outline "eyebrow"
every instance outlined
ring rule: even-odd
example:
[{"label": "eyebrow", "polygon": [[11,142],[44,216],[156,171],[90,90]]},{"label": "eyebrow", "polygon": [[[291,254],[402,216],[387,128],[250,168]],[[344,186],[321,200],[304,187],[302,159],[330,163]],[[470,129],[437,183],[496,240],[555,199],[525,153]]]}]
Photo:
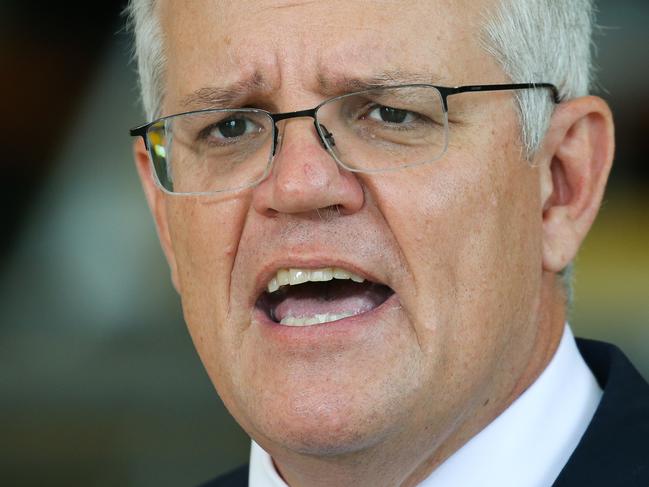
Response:
[{"label": "eyebrow", "polygon": [[[271,92],[270,85],[260,73],[256,72],[249,78],[224,86],[210,86],[200,88],[184,97],[180,102],[182,108],[188,110],[196,110],[208,108],[237,108],[242,106],[244,101],[255,95]],[[324,94],[333,95],[378,88],[392,85],[411,84],[437,84],[440,78],[435,75],[411,71],[397,70],[386,70],[367,77],[330,76],[320,73],[317,78],[320,89]]]},{"label": "eyebrow", "polygon": [[181,99],[180,104],[182,107],[189,110],[207,108],[234,108],[240,105],[243,100],[253,94],[268,91],[268,84],[260,73],[256,72],[249,78],[224,86],[213,86],[203,87],[198,89]]},{"label": "eyebrow", "polygon": [[367,77],[349,77],[345,76],[330,78],[322,75],[318,77],[318,81],[322,90],[327,93],[361,91],[361,90],[379,88],[392,85],[415,84],[430,84],[434,85],[440,82],[440,78],[432,74],[428,73],[414,72],[398,69],[382,71]]}]

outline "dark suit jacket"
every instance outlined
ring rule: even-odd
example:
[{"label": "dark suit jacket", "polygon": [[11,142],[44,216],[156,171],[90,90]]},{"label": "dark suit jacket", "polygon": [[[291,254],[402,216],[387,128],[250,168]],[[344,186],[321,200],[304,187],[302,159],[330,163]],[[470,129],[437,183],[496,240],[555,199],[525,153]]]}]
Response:
[{"label": "dark suit jacket", "polygon": [[[590,340],[578,339],[577,343],[581,353],[603,390],[602,399],[590,424],[580,442],[556,481],[553,487],[649,487],[649,386],[619,349],[612,345]],[[202,487],[244,487],[248,485],[248,466],[243,466],[232,472],[206,483]],[[556,407],[561,408],[561,401],[558,397]]]}]

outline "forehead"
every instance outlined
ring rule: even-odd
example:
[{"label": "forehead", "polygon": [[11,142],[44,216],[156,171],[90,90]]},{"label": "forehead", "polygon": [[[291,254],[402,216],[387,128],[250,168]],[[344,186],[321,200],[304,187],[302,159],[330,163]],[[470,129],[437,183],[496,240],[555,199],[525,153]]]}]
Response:
[{"label": "forehead", "polygon": [[337,85],[349,78],[372,78],[381,73],[408,73],[403,81],[426,81],[444,84],[459,84],[476,81],[487,82],[500,75],[500,71],[481,47],[480,31],[486,0],[470,1],[461,0],[289,1],[255,0],[230,1],[222,0],[161,0],[159,9],[167,58],[166,75],[167,94],[173,100],[179,100],[187,94],[215,84],[226,85],[246,80],[257,89],[272,92],[291,87],[322,93],[336,90]]}]

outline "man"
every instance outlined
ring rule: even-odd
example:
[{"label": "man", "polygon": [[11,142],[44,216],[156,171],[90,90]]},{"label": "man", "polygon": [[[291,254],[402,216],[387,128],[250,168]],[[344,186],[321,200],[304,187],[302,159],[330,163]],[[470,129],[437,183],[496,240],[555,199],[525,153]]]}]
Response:
[{"label": "man", "polygon": [[210,377],[228,410],[254,441],[250,466],[211,484],[263,486],[527,485],[648,485],[649,473],[644,439],[649,432],[647,386],[616,351],[593,344],[581,344],[595,377],[578,351],[566,321],[566,272],[599,209],[613,155],[613,121],[605,101],[588,95],[591,6],[589,2],[519,1],[295,1],[135,0],[131,5],[144,101],[151,123],[133,130],[137,165],[194,344]]}]

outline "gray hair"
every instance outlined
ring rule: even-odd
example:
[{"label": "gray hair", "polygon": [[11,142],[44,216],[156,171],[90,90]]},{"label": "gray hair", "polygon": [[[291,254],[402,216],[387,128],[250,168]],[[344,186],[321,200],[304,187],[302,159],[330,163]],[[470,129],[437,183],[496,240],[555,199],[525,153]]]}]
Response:
[{"label": "gray hair", "polygon": [[[591,49],[594,18],[593,0],[500,0],[495,11],[486,12],[482,38],[483,47],[498,61],[509,78],[515,83],[544,82],[554,83],[558,87],[560,99],[571,99],[588,94],[590,88],[592,73]],[[553,106],[547,95],[539,90],[522,90],[516,94],[521,122],[521,138],[529,160],[541,144],[548,126]]]},{"label": "gray hair", "polygon": [[134,33],[134,59],[137,63],[139,79],[140,94],[145,112],[150,121],[162,115],[161,110],[162,101],[164,97],[164,71],[166,60],[164,49],[162,29],[156,11],[156,0],[130,0],[124,12],[127,16],[127,27]]},{"label": "gray hair", "polygon": [[[484,49],[496,59],[513,83],[549,82],[557,85],[561,99],[569,99],[585,95],[589,92],[592,74],[591,50],[594,15],[593,0],[498,0],[495,8],[491,7],[483,13],[483,29],[481,39]],[[155,0],[130,0],[126,10],[129,26],[135,35],[135,45],[134,56],[137,61],[142,102],[146,113],[150,120],[161,116],[161,104],[164,97],[164,75],[165,59],[162,30],[157,16]],[[530,161],[540,146],[548,127],[553,108],[553,104],[548,94],[540,90],[523,90],[516,93],[517,103],[521,125],[521,140],[526,158]],[[572,273],[570,266],[562,273],[569,300],[571,294],[570,277]]]}]

